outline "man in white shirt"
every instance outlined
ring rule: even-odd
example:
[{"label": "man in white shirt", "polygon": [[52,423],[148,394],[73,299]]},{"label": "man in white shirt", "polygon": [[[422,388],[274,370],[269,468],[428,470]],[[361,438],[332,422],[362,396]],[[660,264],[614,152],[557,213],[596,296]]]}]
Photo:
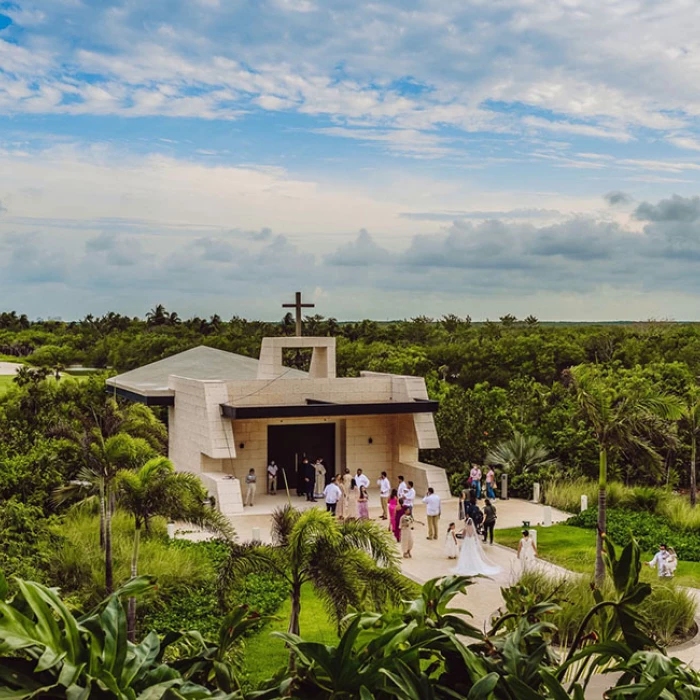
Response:
[{"label": "man in white shirt", "polygon": [[413,508],[416,495],[413,482],[408,480],[408,487],[404,495],[404,508],[409,507]]},{"label": "man in white shirt", "polygon": [[391,490],[391,483],[387,477],[387,473],[383,471],[380,478],[377,482],[380,489],[380,498],[382,509],[382,515],[380,519],[387,520],[388,516],[388,501]]},{"label": "man in white shirt", "polygon": [[397,499],[403,499],[408,488],[404,480],[404,476],[400,475],[398,477],[399,484],[397,490]]},{"label": "man in white shirt", "polygon": [[659,578],[672,577],[673,573],[668,571],[667,562],[669,555],[665,544],[659,545],[659,550],[655,555],[651,561],[647,562],[647,565],[651,567],[656,567]]},{"label": "man in white shirt", "polygon": [[267,467],[268,481],[268,494],[272,495],[276,495],[276,480],[278,471],[278,467],[273,459]]},{"label": "man in white shirt", "polygon": [[370,483],[368,477],[363,474],[363,470],[358,468],[356,474],[356,484],[358,489],[363,486],[368,489]]},{"label": "man in white shirt", "polygon": [[438,540],[438,525],[441,512],[441,508],[440,497],[435,493],[433,488],[429,487],[426,495],[423,499],[423,501],[426,505],[426,510],[428,525],[428,540]]},{"label": "man in white shirt", "polygon": [[343,495],[341,490],[337,484],[332,480],[325,488],[323,493],[325,498],[326,508],[328,512],[330,512],[335,518],[337,504]]}]

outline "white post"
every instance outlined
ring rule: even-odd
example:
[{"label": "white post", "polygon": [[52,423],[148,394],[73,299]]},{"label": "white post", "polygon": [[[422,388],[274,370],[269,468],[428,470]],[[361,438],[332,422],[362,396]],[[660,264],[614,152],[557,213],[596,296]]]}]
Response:
[{"label": "white post", "polygon": [[540,483],[536,481],[533,485],[533,497],[532,501],[536,503],[540,503]]},{"label": "white post", "polygon": [[588,506],[588,499],[586,494],[582,494],[581,496],[581,500],[580,507],[581,512],[587,510]]},{"label": "white post", "polygon": [[529,535],[533,542],[536,548],[537,546],[537,530],[535,529],[531,529],[528,531]]},{"label": "white post", "polygon": [[508,476],[505,472],[501,476],[501,488],[500,497],[503,501],[508,499]]},{"label": "white post", "polygon": [[260,532],[260,528],[255,526],[252,530],[252,540],[255,541],[260,541],[261,539]]},{"label": "white post", "polygon": [[547,505],[543,507],[543,527],[550,527],[552,524],[552,507]]},{"label": "white post", "polygon": [[174,539],[175,535],[175,524],[176,523],[171,522],[167,523],[167,534],[170,539]]}]

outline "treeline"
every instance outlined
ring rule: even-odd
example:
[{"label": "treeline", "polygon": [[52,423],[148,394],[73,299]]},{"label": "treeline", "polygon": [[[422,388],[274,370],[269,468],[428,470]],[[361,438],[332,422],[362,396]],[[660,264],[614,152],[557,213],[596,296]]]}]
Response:
[{"label": "treeline", "polygon": [[[432,396],[442,401],[437,419],[442,449],[423,457],[456,473],[472,462],[483,462],[489,450],[518,431],[538,438],[549,455],[559,461],[558,474],[595,476],[597,468],[597,446],[589,428],[578,419],[574,400],[563,379],[569,367],[590,363],[608,369],[614,382],[643,382],[657,392],[671,392],[688,399],[696,392],[696,379],[700,374],[700,325],[659,322],[624,324],[541,325],[533,315],[521,321],[509,314],[494,322],[473,323],[470,318],[447,315],[437,319],[422,317],[387,323],[365,320],[355,323],[343,323],[317,315],[305,317],[304,334],[338,337],[338,376],[357,376],[362,369],[425,376]],[[76,364],[120,373],[202,344],[255,357],[263,337],[295,334],[294,318],[289,313],[278,322],[264,322],[235,317],[225,321],[218,316],[184,319],[158,304],[142,320],[113,313],[72,322],[31,321],[15,312],[0,313],[0,354],[55,371]],[[674,428],[676,439],[667,445],[658,445],[665,455],[663,468],[639,455],[617,454],[611,456],[611,475],[629,482],[687,484],[690,441],[682,429]],[[516,476],[515,487],[526,491],[532,481],[543,476],[536,467]],[[291,353],[286,360],[303,368],[309,360],[305,353]]]}]

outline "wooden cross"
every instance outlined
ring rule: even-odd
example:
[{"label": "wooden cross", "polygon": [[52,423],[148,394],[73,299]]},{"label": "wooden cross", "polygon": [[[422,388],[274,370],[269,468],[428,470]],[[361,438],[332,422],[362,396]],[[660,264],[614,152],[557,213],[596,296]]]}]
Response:
[{"label": "wooden cross", "polygon": [[302,315],[301,308],[314,308],[316,304],[308,303],[302,303],[302,292],[296,292],[295,303],[283,304],[283,308],[295,308],[296,320],[296,337],[302,337]]}]

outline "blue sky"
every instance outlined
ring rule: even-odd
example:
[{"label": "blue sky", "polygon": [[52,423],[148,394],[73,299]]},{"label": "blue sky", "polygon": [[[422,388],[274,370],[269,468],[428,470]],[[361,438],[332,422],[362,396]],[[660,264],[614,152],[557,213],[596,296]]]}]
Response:
[{"label": "blue sky", "polygon": [[700,287],[700,6],[686,0],[585,2],[577,0],[452,0],[372,1],[263,0],[122,1],[46,0],[0,3],[0,307],[36,315],[70,318],[113,310],[139,315],[159,301],[186,314],[279,318],[279,305],[298,289],[315,298],[320,313],[345,318],[393,318],[454,313],[479,319],[512,313],[545,319],[698,318]]}]

